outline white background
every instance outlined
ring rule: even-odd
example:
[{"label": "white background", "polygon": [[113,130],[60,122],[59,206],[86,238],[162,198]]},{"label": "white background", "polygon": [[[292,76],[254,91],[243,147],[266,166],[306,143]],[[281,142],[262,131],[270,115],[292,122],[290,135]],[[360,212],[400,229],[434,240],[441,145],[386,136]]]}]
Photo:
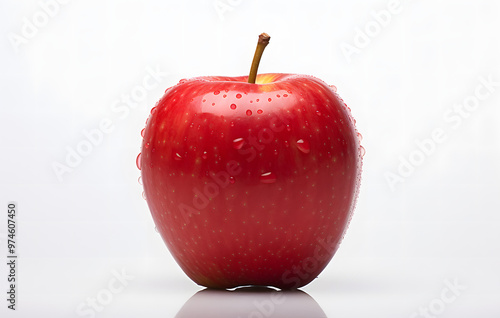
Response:
[{"label": "white background", "polygon": [[[500,108],[500,40],[500,3],[493,0],[471,1],[404,1],[386,18],[383,27],[373,14],[389,8],[391,1],[252,1],[248,0],[162,1],[70,1],[53,8],[49,19],[39,1],[2,0],[0,7],[0,206],[0,261],[0,316],[5,317],[78,317],[77,308],[87,308],[88,298],[106,299],[101,309],[79,316],[114,317],[174,317],[186,301],[201,288],[190,281],[173,260],[156,231],[144,199],[135,162],[141,142],[140,132],[150,110],[165,89],[183,78],[205,75],[244,75],[248,71],[258,34],[267,31],[272,37],[259,71],[312,74],[338,87],[338,92],[351,108],[366,149],[362,186],[357,208],[346,238],[337,255],[317,280],[303,288],[329,317],[424,317],[425,307],[433,317],[500,317],[500,183]],[[18,202],[18,311],[7,310],[6,205],[11,200]],[[76,166],[59,180],[53,169],[54,162],[65,164],[69,149],[76,149],[86,138],[83,131],[93,131],[105,117],[112,122],[114,130],[106,134]],[[116,111],[115,105],[138,89],[150,68],[164,73],[154,89],[132,109]],[[220,316],[262,317],[269,313],[258,309],[250,298],[246,303],[253,312],[237,313],[223,305],[235,301],[230,296],[216,296]],[[445,138],[424,154],[417,143],[430,139],[437,128]],[[121,285],[113,281],[117,271],[131,276]],[[208,317],[212,308],[197,305],[200,317]],[[108,299],[110,282],[121,289]],[[312,308],[301,317],[316,317],[317,309]],[[349,54],[341,50],[349,45],[356,49]],[[37,18],[35,30],[25,26]],[[453,293],[448,284],[463,286]],[[489,80],[496,84],[488,88],[481,82]],[[386,178],[399,174],[396,184]],[[276,309],[273,317],[282,317]]]}]

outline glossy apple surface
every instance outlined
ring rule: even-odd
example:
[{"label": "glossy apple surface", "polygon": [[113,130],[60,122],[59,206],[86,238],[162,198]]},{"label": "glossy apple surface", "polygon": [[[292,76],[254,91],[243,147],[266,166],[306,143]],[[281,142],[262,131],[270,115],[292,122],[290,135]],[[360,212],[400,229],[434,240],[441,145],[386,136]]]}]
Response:
[{"label": "glossy apple surface", "polygon": [[363,149],[349,109],[332,88],[322,81],[311,76],[284,74],[259,74],[255,85],[247,83],[247,77],[202,77],[185,80],[167,90],[164,95],[152,110],[143,135],[142,151],[137,160],[141,170],[146,199],[158,230],[177,263],[194,282],[207,287],[228,288],[245,285],[261,285],[282,288],[297,288],[308,284],[324,269],[338,248],[352,215],[359,187]]}]

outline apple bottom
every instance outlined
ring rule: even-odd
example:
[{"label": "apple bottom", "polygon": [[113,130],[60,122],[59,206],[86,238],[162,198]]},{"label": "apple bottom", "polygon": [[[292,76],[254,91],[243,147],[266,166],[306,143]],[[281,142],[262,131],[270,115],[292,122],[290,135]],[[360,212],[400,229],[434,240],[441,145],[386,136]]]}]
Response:
[{"label": "apple bottom", "polygon": [[[306,201],[299,207],[293,199],[293,190],[288,194],[278,194],[283,187],[267,185],[248,191],[247,210],[241,210],[241,198],[237,196],[238,189],[225,188],[226,195],[213,198],[213,205],[217,206],[220,200],[224,200],[229,211],[206,208],[197,215],[192,215],[187,221],[172,209],[165,211],[154,209],[153,216],[168,248],[185,273],[197,284],[212,288],[231,288],[248,285],[271,286],[283,289],[295,289],[310,283],[327,265],[337,250],[351,216],[353,194],[348,197],[349,187],[345,188],[345,193],[340,192],[333,200]],[[256,199],[267,195],[271,200],[264,202]],[[181,193],[176,197],[182,202],[187,202]]]},{"label": "apple bottom", "polygon": [[246,270],[241,265],[242,261],[228,258],[227,260],[230,265],[220,269],[214,269],[213,271],[199,270],[194,272],[189,268],[184,267],[179,259],[176,260],[187,275],[197,284],[205,287],[219,289],[229,289],[244,286],[270,286],[282,289],[295,289],[307,285],[319,275],[327,265],[334,255],[339,245],[339,239],[323,240],[318,239],[317,244],[312,252],[310,251],[305,252],[306,257],[300,258],[296,258],[285,261],[281,259],[267,260],[259,262],[254,258],[253,270]]},{"label": "apple bottom", "polygon": [[252,264],[251,269],[242,266],[243,261],[225,257],[228,263],[228,265],[210,270],[196,269],[195,271],[190,267],[183,266],[182,261],[176,258],[176,260],[184,271],[193,281],[199,285],[211,288],[224,289],[228,289],[243,286],[270,286],[282,289],[294,289],[299,288],[308,284],[318,276],[328,264],[337,250],[340,243],[340,238],[335,238],[331,237],[326,239],[318,239],[313,250],[305,250],[301,253],[305,257],[288,257],[272,259],[264,259],[261,257],[254,258]]}]

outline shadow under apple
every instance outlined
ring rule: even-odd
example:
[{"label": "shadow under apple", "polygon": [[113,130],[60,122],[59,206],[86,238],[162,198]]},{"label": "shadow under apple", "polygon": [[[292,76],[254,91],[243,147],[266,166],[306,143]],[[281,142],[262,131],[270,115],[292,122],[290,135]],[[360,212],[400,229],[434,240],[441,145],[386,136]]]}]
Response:
[{"label": "shadow under apple", "polygon": [[207,318],[215,317],[220,318],[262,318],[266,317],[281,318],[292,318],[296,317],[307,318],[313,318],[326,317],[326,315],[317,302],[309,295],[301,290],[281,291],[275,289],[264,287],[243,287],[233,290],[223,290],[205,289],[200,291],[195,294],[184,304],[175,317],[178,318],[198,318],[202,317]]}]

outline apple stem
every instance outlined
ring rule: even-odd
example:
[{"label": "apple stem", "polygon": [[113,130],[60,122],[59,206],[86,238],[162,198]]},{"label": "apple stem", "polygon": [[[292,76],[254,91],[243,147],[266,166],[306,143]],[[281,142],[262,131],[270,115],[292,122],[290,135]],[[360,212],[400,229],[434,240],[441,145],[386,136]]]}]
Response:
[{"label": "apple stem", "polygon": [[257,75],[257,73],[260,61],[265,48],[269,43],[270,37],[267,33],[263,33],[261,34],[260,34],[252,63],[248,79],[248,83],[255,83]]}]

